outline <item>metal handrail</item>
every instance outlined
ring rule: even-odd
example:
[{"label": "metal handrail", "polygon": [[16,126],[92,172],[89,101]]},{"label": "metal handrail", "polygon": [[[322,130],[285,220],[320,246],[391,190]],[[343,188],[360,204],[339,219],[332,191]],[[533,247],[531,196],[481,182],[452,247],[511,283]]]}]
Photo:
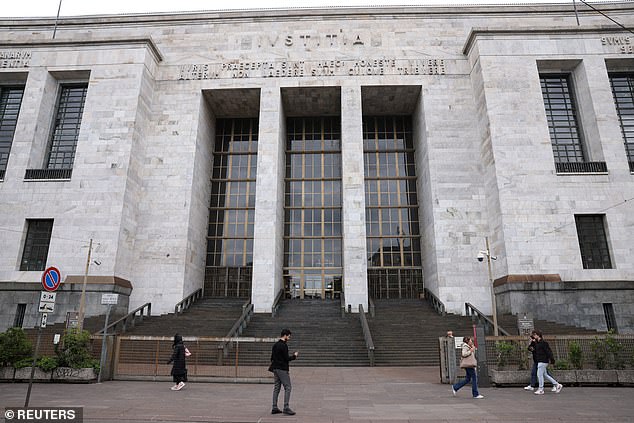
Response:
[{"label": "metal handrail", "polygon": [[428,289],[424,287],[424,298],[429,302],[436,312],[442,316],[446,315],[446,308],[443,302],[434,294]]},{"label": "metal handrail", "polygon": [[375,316],[375,306],[374,302],[372,298],[368,298],[369,308],[369,310],[370,316],[374,318]]},{"label": "metal handrail", "polygon": [[275,317],[280,306],[280,302],[282,297],[284,293],[284,288],[281,288],[278,292],[274,300],[271,313],[272,317]]},{"label": "metal handrail", "polygon": [[[117,325],[122,324],[121,333],[125,333],[129,325],[133,328],[138,320],[142,322],[144,317],[145,316],[149,317],[151,314],[151,304],[152,303],[148,302],[137,308],[126,315],[108,325],[107,327],[95,333],[96,334],[111,333],[110,329],[114,329],[112,332],[115,332]],[[146,314],[143,313],[146,308],[147,310]],[[140,312],[138,316],[137,315]]]},{"label": "metal handrail", "polygon": [[[470,303],[466,302],[465,305],[465,312],[467,316],[471,317],[472,321],[474,320],[480,322],[484,324],[486,333],[492,333],[494,325],[492,320],[487,316]],[[510,336],[510,333],[498,325],[498,330],[501,335],[506,336]]]},{"label": "metal handrail", "polygon": [[[254,308],[254,305],[248,301],[248,303],[243,306],[243,311],[240,317],[234,324],[228,333],[224,338],[232,338],[239,337],[247,326],[252,316]],[[221,343],[223,344],[218,345],[218,365],[222,365],[223,359],[228,353],[229,341]]]},{"label": "metal handrail", "polygon": [[346,311],[346,305],[345,296],[344,292],[341,292],[340,295],[340,302],[341,316],[342,318],[345,317]]},{"label": "metal handrail", "polygon": [[174,312],[177,316],[178,315],[183,312],[187,309],[190,308],[193,303],[202,298],[203,291],[202,287],[189,295],[175,305]]},{"label": "metal handrail", "polygon": [[365,314],[364,309],[362,304],[359,304],[359,314],[360,322],[362,327],[370,364],[371,367],[374,367],[375,362],[374,357],[374,351],[375,349],[372,338],[368,323]]}]

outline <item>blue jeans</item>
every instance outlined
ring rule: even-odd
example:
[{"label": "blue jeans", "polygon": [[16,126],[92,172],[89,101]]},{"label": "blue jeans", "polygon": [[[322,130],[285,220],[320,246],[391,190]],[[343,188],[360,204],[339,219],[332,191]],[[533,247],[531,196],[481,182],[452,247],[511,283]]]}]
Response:
[{"label": "blue jeans", "polygon": [[[539,384],[538,383],[538,379],[537,375],[538,363],[533,361],[533,365],[531,371],[531,381],[530,385],[534,388],[538,388]],[[547,368],[546,373],[550,375]]]},{"label": "blue jeans", "polygon": [[477,384],[477,378],[475,368],[465,368],[466,374],[466,378],[461,381],[453,385],[454,391],[457,391],[465,385],[471,381],[472,385],[472,393],[473,397],[477,397],[479,394]]},{"label": "blue jeans", "polygon": [[538,363],[538,368],[537,373],[539,384],[539,389],[543,391],[544,383],[544,378],[546,378],[554,385],[552,386],[557,386],[558,382],[547,373],[547,371],[548,363]]}]

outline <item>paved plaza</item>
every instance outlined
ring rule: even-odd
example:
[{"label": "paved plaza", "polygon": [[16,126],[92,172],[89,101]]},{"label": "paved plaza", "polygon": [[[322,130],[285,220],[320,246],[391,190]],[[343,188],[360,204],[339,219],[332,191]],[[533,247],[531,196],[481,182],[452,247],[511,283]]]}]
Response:
[{"label": "paved plaza", "polygon": [[[190,383],[181,391],[170,391],[171,382],[114,381],[97,384],[33,384],[30,407],[84,407],[84,422],[248,422],[363,423],[388,422],[393,423],[420,422],[630,422],[634,420],[634,388],[622,387],[565,387],[559,395],[549,392],[542,396],[537,396],[520,388],[481,388],[485,399],[479,400],[472,399],[469,387],[463,388],[456,397],[452,396],[450,386],[439,384],[438,368],[411,367],[405,368],[291,368],[294,388],[290,406],[298,413],[294,416],[270,415],[272,384],[218,383]],[[23,406],[28,384],[0,384],[0,403],[1,407]]]}]

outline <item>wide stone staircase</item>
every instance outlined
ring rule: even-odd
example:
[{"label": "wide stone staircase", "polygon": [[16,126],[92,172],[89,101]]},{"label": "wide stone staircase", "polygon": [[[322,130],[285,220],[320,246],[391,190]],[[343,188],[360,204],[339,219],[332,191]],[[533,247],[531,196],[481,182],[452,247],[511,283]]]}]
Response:
[{"label": "wide stone staircase", "polygon": [[171,313],[166,315],[145,317],[142,323],[127,331],[125,335],[146,336],[166,336],[170,337],[177,333],[186,337],[192,336],[201,337],[225,337],[242,313],[242,306],[248,301],[243,298],[205,298],[194,303],[191,307],[180,314]]},{"label": "wide stone staircase", "polygon": [[440,358],[438,338],[445,335],[448,330],[452,330],[455,336],[463,336],[472,335],[473,330],[470,318],[449,314],[441,316],[425,301],[413,300],[374,300],[375,306],[375,316],[368,319],[375,347],[375,366],[438,366]]},{"label": "wide stone staircase", "polygon": [[[270,338],[279,338],[282,328],[288,328],[293,332],[288,344],[290,352],[299,351],[299,358],[293,362],[293,366],[369,366],[369,359],[358,314],[348,314],[341,318],[340,304],[338,300],[306,299],[302,300],[286,300],[281,302],[277,315],[273,317],[269,314],[255,314],[242,335],[243,337]],[[240,361],[246,364],[260,364],[269,362],[272,343],[244,343],[240,348]]]},{"label": "wide stone staircase", "polygon": [[[533,322],[534,328],[542,331],[545,336],[552,335],[595,335],[599,333],[598,331],[591,329],[569,325],[551,321],[538,319],[534,319]],[[506,330],[511,335],[518,335],[519,331],[517,325],[517,315],[503,314],[498,316],[498,325]]]}]

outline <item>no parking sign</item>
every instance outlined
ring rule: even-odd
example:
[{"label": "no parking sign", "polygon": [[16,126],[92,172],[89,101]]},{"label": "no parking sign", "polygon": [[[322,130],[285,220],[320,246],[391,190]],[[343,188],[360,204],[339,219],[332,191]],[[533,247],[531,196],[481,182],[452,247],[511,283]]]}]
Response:
[{"label": "no parking sign", "polygon": [[61,282],[61,274],[59,270],[55,267],[48,267],[44,272],[41,279],[42,285],[46,291],[53,292],[57,290]]}]

